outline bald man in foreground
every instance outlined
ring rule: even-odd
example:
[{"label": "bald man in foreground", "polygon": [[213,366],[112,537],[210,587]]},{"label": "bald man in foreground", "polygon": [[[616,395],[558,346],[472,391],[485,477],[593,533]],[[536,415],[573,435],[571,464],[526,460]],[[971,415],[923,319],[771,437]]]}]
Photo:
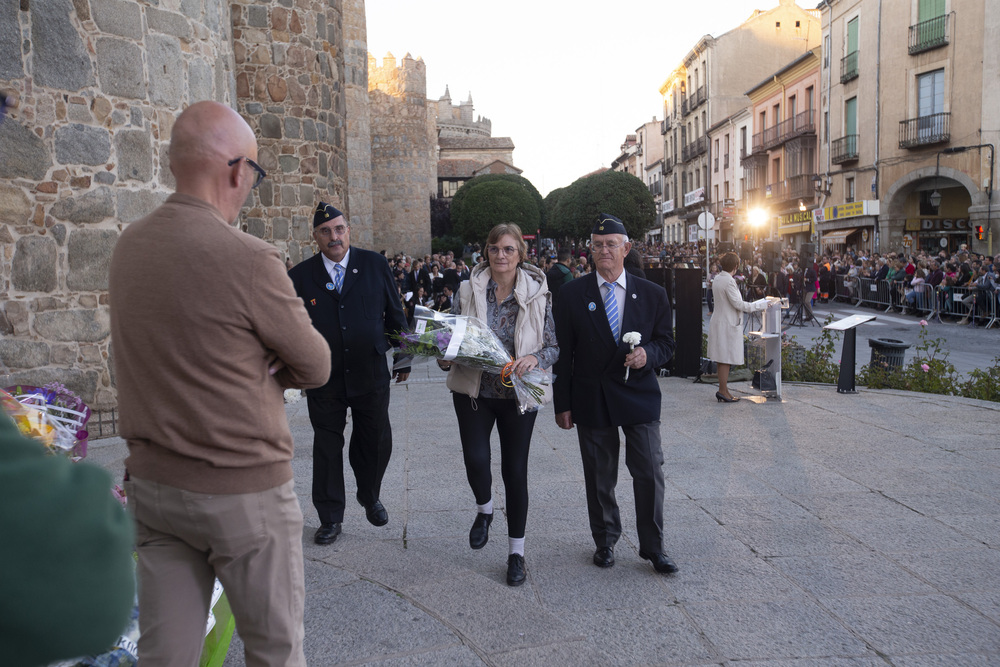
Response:
[{"label": "bald man in foreground", "polygon": [[283,406],[283,388],[311,388],[325,385],[331,368],[329,346],[314,328],[275,248],[233,227],[247,195],[266,175],[256,162],[257,148],[253,131],[233,109],[214,102],[198,102],[180,114],[172,130],[170,162],[177,190],[152,214],[127,226],[114,251],[110,271],[111,330],[119,401],[121,435],[128,442],[126,489],[136,525],[142,665],[198,665],[215,577],[224,585],[244,645],[246,665],[304,665],[303,642],[304,577],[302,547],[303,520],[292,477],[293,443]]}]

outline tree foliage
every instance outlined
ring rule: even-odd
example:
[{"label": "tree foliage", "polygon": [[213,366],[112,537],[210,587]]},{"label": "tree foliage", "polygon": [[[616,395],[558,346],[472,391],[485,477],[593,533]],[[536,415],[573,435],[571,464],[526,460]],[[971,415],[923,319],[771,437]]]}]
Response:
[{"label": "tree foliage", "polygon": [[570,234],[559,226],[558,222],[560,219],[558,211],[561,201],[568,189],[568,186],[551,190],[544,200],[544,204],[546,212],[546,225],[544,229],[545,236],[553,238],[565,238]]},{"label": "tree foliage", "polygon": [[[505,180],[496,179],[485,182],[476,183],[478,177],[460,188],[452,202],[452,220],[454,233],[458,235],[467,243],[484,243],[490,229],[500,223],[517,223],[524,233],[533,233],[540,225],[541,217],[538,205],[530,193],[522,185]],[[459,196],[464,190],[464,194],[458,206]]]},{"label": "tree foliage", "polygon": [[588,237],[600,213],[608,213],[622,220],[630,239],[642,239],[655,223],[655,203],[647,187],[638,177],[622,172],[606,171],[578,179],[558,195],[551,210],[550,229],[568,238],[582,239]]},{"label": "tree foliage", "polygon": [[531,233],[540,228],[544,229],[546,222],[546,212],[543,198],[531,182],[522,176],[513,174],[485,174],[476,177],[465,183],[455,194],[451,203],[451,216],[453,221],[459,217],[466,198],[473,188],[486,183],[497,182],[504,182],[514,184],[522,188],[530,195],[536,206],[538,213],[539,221],[537,225],[529,229],[521,228],[526,233]]}]

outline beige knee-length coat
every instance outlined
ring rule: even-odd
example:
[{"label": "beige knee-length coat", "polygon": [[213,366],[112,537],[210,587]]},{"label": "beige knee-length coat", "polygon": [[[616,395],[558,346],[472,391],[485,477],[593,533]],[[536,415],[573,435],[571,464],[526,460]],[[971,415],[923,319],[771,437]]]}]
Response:
[{"label": "beige knee-length coat", "polygon": [[732,274],[722,270],[711,283],[714,297],[714,310],[709,325],[707,357],[717,363],[740,365],[744,362],[743,312],[755,312],[763,309],[743,300],[736,282]]}]

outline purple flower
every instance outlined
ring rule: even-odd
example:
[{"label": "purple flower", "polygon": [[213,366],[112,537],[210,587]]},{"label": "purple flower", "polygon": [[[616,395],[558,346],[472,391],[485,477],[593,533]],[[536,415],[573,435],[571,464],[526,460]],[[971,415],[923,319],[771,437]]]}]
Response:
[{"label": "purple flower", "polygon": [[929,365],[925,363],[923,364],[921,364],[921,368],[924,372],[928,372],[930,369]]}]

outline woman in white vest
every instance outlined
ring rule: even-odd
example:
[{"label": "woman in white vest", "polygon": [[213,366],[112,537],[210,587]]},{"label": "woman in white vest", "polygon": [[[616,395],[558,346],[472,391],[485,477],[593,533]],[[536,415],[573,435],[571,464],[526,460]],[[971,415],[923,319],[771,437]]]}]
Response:
[{"label": "woman in white vest", "polygon": [[744,344],[742,328],[743,324],[742,313],[762,311],[766,308],[766,303],[758,306],[743,300],[733,275],[739,264],[739,257],[736,253],[730,252],[724,254],[719,260],[719,265],[722,270],[712,282],[712,290],[715,303],[709,326],[707,356],[717,363],[719,387],[716,397],[719,402],[733,402],[740,400],[731,394],[728,388],[728,379],[731,366],[744,364]]},{"label": "woman in white vest", "polygon": [[[500,439],[501,469],[506,495],[509,543],[507,584],[519,586],[525,580],[524,543],[528,503],[527,480],[527,462],[536,411],[520,412],[512,388],[504,386],[499,375],[486,373],[447,361],[437,361],[442,368],[450,371],[446,385],[452,390],[467,474],[477,505],[477,514],[469,536],[470,546],[477,550],[486,545],[493,514],[490,438],[495,423]],[[491,230],[487,239],[485,261],[475,266],[469,280],[461,283],[457,297],[453,299],[452,313],[475,316],[485,322],[501,341],[513,359],[513,372],[520,375],[534,368],[550,368],[559,354],[545,273],[525,261],[527,250],[520,228],[514,224],[499,224]]]}]

